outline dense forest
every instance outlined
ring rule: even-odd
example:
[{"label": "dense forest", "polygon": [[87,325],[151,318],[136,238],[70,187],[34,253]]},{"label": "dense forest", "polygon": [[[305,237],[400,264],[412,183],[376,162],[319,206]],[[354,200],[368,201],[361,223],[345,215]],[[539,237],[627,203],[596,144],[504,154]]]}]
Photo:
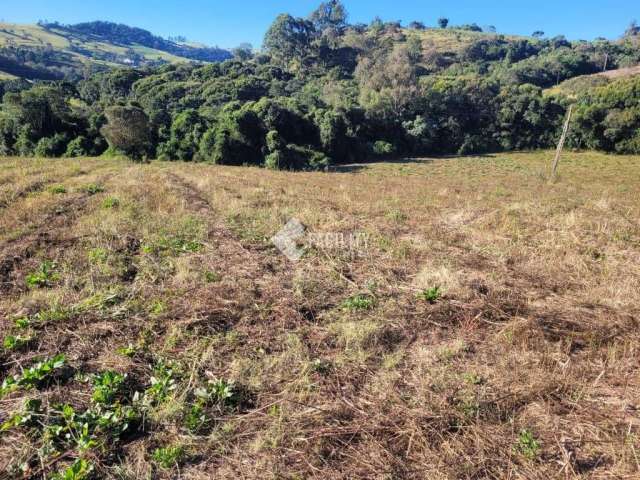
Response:
[{"label": "dense forest", "polygon": [[[17,80],[0,83],[0,154],[47,157],[124,154],[132,158],[198,161],[237,165],[249,164],[281,169],[320,169],[332,164],[399,155],[465,154],[553,147],[570,103],[577,104],[569,141],[570,147],[622,153],[640,153],[640,77],[613,79],[597,77],[568,92],[560,87],[568,79],[640,64],[640,29],[633,23],[620,40],[569,41],[563,37],[547,38],[540,30],[530,37],[503,36],[490,27],[485,33],[476,25],[452,26],[447,18],[439,19],[436,27],[428,28],[418,20],[407,25],[375,19],[369,24],[349,24],[345,6],[338,0],[323,3],[305,19],[283,14],[277,17],[266,34],[262,51],[236,48],[233,58],[219,63],[164,65],[156,68],[108,70],[74,82],[55,81],[31,83]],[[71,27],[88,35],[99,32],[117,37],[122,32],[113,24],[99,22]],[[140,42],[156,40],[141,35]]]}]

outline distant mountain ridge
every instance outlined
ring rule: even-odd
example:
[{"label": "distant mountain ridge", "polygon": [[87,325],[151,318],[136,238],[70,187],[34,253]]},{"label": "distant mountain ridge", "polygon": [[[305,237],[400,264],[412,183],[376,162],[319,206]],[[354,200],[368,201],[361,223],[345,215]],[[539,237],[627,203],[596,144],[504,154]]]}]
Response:
[{"label": "distant mountain ridge", "polygon": [[216,47],[196,47],[179,43],[157,36],[146,30],[139,28],[107,21],[92,21],[73,25],[47,24],[41,24],[45,28],[66,31],[78,35],[85,35],[94,39],[110,42],[116,44],[129,46],[134,45],[140,45],[157,50],[163,51],[177,56],[193,60],[209,62],[222,61],[231,58],[231,54],[226,50]]},{"label": "distant mountain ridge", "polygon": [[18,78],[33,80],[75,79],[85,77],[88,73],[120,67],[153,67],[167,63],[196,62],[214,62],[226,60],[232,57],[230,52],[222,48],[188,44],[157,36],[146,30],[112,22],[97,21],[71,25],[63,25],[58,23],[40,22],[36,25],[25,25],[0,23],[0,80]]}]

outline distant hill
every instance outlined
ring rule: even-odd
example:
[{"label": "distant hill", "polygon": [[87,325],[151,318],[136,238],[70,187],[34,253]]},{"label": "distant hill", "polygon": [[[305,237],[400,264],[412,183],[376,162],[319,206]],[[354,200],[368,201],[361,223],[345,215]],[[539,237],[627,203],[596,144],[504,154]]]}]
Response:
[{"label": "distant hill", "polygon": [[622,68],[611,70],[590,75],[585,75],[572,78],[561,83],[557,86],[546,90],[546,94],[562,94],[572,98],[576,98],[580,95],[594,88],[606,85],[612,82],[629,77],[640,76],[640,66],[633,66],[635,67]]},{"label": "distant hill", "polygon": [[81,77],[88,71],[97,71],[120,66],[141,67],[155,66],[167,63],[175,63],[195,61],[202,62],[215,62],[231,58],[231,53],[221,48],[182,43],[158,37],[145,30],[111,22],[96,21],[74,25],[63,25],[56,23],[50,23],[34,25],[24,25],[0,23],[0,79],[13,78],[24,78],[34,80],[71,79]]}]

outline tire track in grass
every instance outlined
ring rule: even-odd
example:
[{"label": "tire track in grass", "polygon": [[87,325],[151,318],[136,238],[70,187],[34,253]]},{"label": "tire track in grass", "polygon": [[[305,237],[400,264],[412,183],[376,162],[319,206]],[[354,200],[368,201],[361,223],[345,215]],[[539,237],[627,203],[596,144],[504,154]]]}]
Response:
[{"label": "tire track in grass", "polygon": [[[184,301],[182,317],[205,321],[210,321],[212,311],[223,310],[227,325],[242,323],[248,329],[265,336],[257,341],[276,338],[285,329],[306,321],[301,314],[294,298],[292,285],[294,270],[284,256],[245,248],[236,236],[220,221],[216,219],[217,212],[204,193],[184,178],[172,172],[166,173],[169,185],[184,199],[186,208],[200,217],[207,226],[207,240],[214,252],[206,253],[202,263],[213,264],[222,277],[221,283],[205,284],[196,281],[190,288],[189,301]],[[256,319],[256,310],[265,306],[266,314],[260,320]]]}]

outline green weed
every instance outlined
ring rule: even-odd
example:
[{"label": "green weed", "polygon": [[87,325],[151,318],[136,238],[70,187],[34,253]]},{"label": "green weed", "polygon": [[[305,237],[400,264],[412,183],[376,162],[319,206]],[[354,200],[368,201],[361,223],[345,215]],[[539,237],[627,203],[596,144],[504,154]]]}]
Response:
[{"label": "green weed", "polygon": [[208,283],[217,283],[221,281],[222,277],[219,273],[210,271],[205,271],[204,274],[205,281]]},{"label": "green weed", "polygon": [[474,373],[464,373],[462,377],[465,382],[470,385],[480,385],[484,383],[484,379],[480,376]]},{"label": "green weed", "polygon": [[203,431],[208,427],[210,422],[205,409],[201,403],[197,403],[192,405],[185,416],[185,425],[189,432],[193,434],[199,433]]},{"label": "green weed", "polygon": [[53,283],[59,279],[59,277],[55,271],[57,266],[55,262],[47,260],[41,263],[38,270],[27,275],[25,282],[29,288],[40,288],[51,287]]},{"label": "green weed", "polygon": [[419,298],[432,304],[436,303],[440,299],[442,295],[442,291],[441,291],[440,287],[434,287],[423,291],[418,294],[418,298]]},{"label": "green weed", "polygon": [[52,476],[52,480],[85,480],[89,478],[92,474],[94,470],[93,465],[84,459],[77,459],[72,465],[61,472],[57,473]]},{"label": "green weed", "polygon": [[98,184],[88,184],[82,188],[82,192],[83,191],[89,195],[95,195],[99,193],[101,193],[105,191],[104,187]]},{"label": "green weed", "polygon": [[67,190],[65,186],[61,185],[56,185],[49,188],[49,192],[53,194],[63,194],[67,193]]},{"label": "green weed", "polygon": [[185,454],[184,448],[181,446],[171,446],[167,447],[155,449],[152,455],[153,461],[160,467],[164,469],[169,469],[179,465],[184,458]]},{"label": "green weed", "polygon": [[20,375],[9,376],[4,380],[0,386],[0,398],[9,393],[22,387],[27,389],[39,387],[52,377],[52,375],[66,366],[66,359],[65,355],[61,354],[49,359],[39,362],[25,371]]},{"label": "green weed", "polygon": [[202,249],[203,245],[197,241],[188,239],[181,236],[163,236],[154,242],[146,244],[141,248],[144,254],[154,254],[159,255],[164,254],[179,255],[185,253],[197,253]]},{"label": "green weed", "polygon": [[100,374],[94,375],[93,380],[94,392],[93,390],[92,400],[97,404],[108,405],[113,403],[119,394],[122,387],[126,379],[126,375],[119,374],[111,371],[107,371]]},{"label": "green weed", "polygon": [[38,399],[30,399],[25,402],[22,411],[13,415],[6,421],[0,425],[0,432],[8,431],[14,428],[27,427],[33,427],[38,425],[37,419],[42,415],[42,401]]},{"label": "green weed", "polygon": [[57,305],[56,305],[47,310],[43,310],[39,312],[35,315],[35,320],[42,324],[60,322],[70,319],[73,313],[73,310]]},{"label": "green weed", "polygon": [[19,350],[27,346],[31,342],[33,341],[33,337],[27,336],[19,336],[21,335],[16,336],[10,335],[5,337],[3,343],[3,347],[7,350],[16,351],[14,350]]},{"label": "green weed", "polygon": [[102,203],[102,208],[105,209],[112,209],[116,208],[120,206],[120,200],[114,197],[107,197]]},{"label": "green weed", "polygon": [[368,310],[373,308],[375,304],[375,299],[372,295],[364,294],[360,294],[349,298],[343,301],[342,308],[349,311],[357,311]]},{"label": "green weed", "polygon": [[30,327],[31,325],[31,320],[27,317],[23,317],[16,319],[14,322],[15,326],[20,329],[26,329]]},{"label": "green weed", "polygon": [[175,368],[174,365],[160,361],[155,365],[152,377],[151,378],[151,386],[146,391],[146,395],[152,400],[159,402],[166,400],[170,393],[174,392],[177,388]]},{"label": "green weed", "polygon": [[109,254],[107,250],[99,247],[91,249],[88,253],[88,257],[89,261],[93,264],[101,264],[105,263],[108,259]]},{"label": "green weed", "polygon": [[212,403],[216,404],[224,408],[226,406],[233,406],[237,404],[239,399],[234,382],[230,382],[223,379],[219,379],[214,381],[209,381],[205,387],[197,388],[194,393],[196,397],[207,404]]},{"label": "green weed", "polygon": [[137,347],[131,344],[128,345],[117,349],[117,353],[123,356],[131,358],[135,356],[138,351]]},{"label": "green weed", "polygon": [[531,431],[527,429],[523,429],[519,434],[516,447],[519,452],[529,459],[533,460],[540,454],[541,446],[539,442]]}]

